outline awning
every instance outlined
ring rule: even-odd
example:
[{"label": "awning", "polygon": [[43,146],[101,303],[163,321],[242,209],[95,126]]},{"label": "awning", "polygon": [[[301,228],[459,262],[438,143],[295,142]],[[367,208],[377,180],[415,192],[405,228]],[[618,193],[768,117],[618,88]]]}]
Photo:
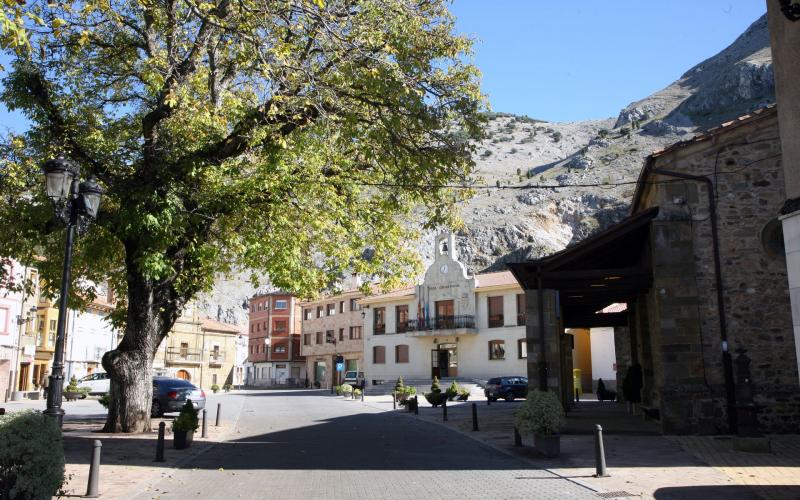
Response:
[{"label": "awning", "polygon": [[567,328],[613,326],[626,326],[628,312],[596,314],[611,303],[626,303],[631,301],[639,294],[646,292],[652,285],[652,271],[648,247],[650,222],[658,215],[658,206],[630,217],[615,225],[555,254],[539,259],[508,265],[523,290],[537,290],[541,279],[541,288],[557,290],[563,315],[563,326]]}]

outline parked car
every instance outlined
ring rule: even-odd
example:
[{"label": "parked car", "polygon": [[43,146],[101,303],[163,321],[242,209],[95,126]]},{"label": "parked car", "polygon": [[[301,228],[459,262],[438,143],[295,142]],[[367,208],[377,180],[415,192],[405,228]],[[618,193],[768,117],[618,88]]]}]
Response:
[{"label": "parked car", "polygon": [[88,388],[90,395],[102,395],[108,393],[110,390],[110,379],[108,374],[104,372],[97,372],[85,376],[78,380],[78,388]]},{"label": "parked car", "polygon": [[526,377],[512,376],[507,377],[499,377],[489,379],[484,390],[486,396],[489,401],[495,401],[501,397],[507,401],[512,401],[516,398],[522,398],[526,397],[528,388],[528,380]]},{"label": "parked car", "polygon": [[346,371],[343,381],[344,384],[348,384],[355,388],[359,388],[363,389],[365,381],[363,372],[351,371]]},{"label": "parked car", "polygon": [[204,391],[198,388],[190,382],[179,378],[161,377],[153,377],[153,399],[151,409],[151,417],[160,417],[167,413],[172,413],[179,412],[187,400],[191,400],[193,405],[196,410],[201,410],[205,407],[206,399]]}]

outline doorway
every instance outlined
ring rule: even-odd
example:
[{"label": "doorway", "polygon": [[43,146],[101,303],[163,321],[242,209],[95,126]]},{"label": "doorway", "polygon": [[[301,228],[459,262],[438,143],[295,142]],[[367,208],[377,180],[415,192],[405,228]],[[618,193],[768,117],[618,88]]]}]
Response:
[{"label": "doorway", "polygon": [[451,377],[457,377],[458,373],[458,365],[456,344],[439,344],[437,348],[431,351],[431,361],[432,377],[444,378]]},{"label": "doorway", "polygon": [[180,370],[176,373],[177,378],[188,381],[191,381],[191,377],[188,371],[184,370]]},{"label": "doorway", "polygon": [[18,387],[17,391],[27,391],[28,389],[29,372],[30,368],[30,363],[21,363],[19,373]]},{"label": "doorway", "polygon": [[436,323],[437,329],[445,329],[453,327],[454,317],[454,301],[452,300],[435,301]]}]

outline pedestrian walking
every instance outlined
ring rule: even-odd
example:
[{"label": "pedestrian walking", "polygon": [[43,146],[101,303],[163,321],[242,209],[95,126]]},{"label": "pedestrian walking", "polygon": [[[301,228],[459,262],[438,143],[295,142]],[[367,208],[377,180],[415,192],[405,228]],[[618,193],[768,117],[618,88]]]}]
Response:
[{"label": "pedestrian walking", "polygon": [[40,381],[40,386],[43,390],[45,400],[48,396],[49,386],[49,377],[50,373],[47,369],[42,375],[42,377]]}]

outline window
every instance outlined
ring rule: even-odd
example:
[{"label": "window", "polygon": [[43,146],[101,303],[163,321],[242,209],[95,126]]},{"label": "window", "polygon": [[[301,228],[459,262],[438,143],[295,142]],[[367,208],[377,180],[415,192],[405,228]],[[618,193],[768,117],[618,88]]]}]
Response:
[{"label": "window", "polygon": [[326,333],[326,337],[325,342],[328,343],[335,343],[335,334],[334,330],[327,330]]},{"label": "window", "polygon": [[312,319],[313,312],[314,311],[310,308],[304,310],[304,318],[305,320],[309,320]]},{"label": "window", "polygon": [[409,350],[408,345],[396,345],[395,348],[395,363],[409,363]]},{"label": "window", "polygon": [[212,374],[212,385],[217,385],[217,374]]},{"label": "window", "polygon": [[318,345],[323,343],[322,340],[322,332],[316,332],[316,336],[315,343],[318,344]]},{"label": "window", "polygon": [[318,306],[317,309],[317,318],[319,318],[323,317],[323,308],[322,306]]},{"label": "window", "polygon": [[526,323],[526,299],[525,294],[516,294],[517,312],[517,326],[524,326]]},{"label": "window", "polygon": [[284,310],[288,308],[288,301],[284,299],[278,299],[280,300],[275,300],[275,309],[282,310]]},{"label": "window", "polygon": [[385,364],[385,346],[373,346],[373,364]]},{"label": "window", "polygon": [[351,326],[349,329],[349,337],[351,340],[355,340],[363,338],[362,337],[362,327],[360,326]]},{"label": "window", "polygon": [[286,346],[282,344],[277,344],[279,345],[275,345],[274,348],[273,352],[276,353],[285,353],[288,351],[287,350]]},{"label": "window", "polygon": [[255,326],[257,326],[257,331],[260,332],[261,330],[261,323],[259,323]]},{"label": "window", "polygon": [[374,322],[374,328],[373,330],[375,335],[380,335],[385,333],[385,307],[374,308],[374,314],[373,318]]},{"label": "window", "polygon": [[339,341],[344,341],[344,328],[340,328],[339,331]]},{"label": "window", "polygon": [[401,305],[396,307],[396,333],[405,333],[408,329],[408,305]]},{"label": "window", "polygon": [[182,358],[186,358],[188,354],[189,343],[183,342],[180,345],[180,351],[179,349],[180,357]]},{"label": "window", "polygon": [[350,301],[350,306],[349,310],[352,311],[357,311],[361,309],[360,305],[357,302],[358,298],[351,298]]},{"label": "window", "polygon": [[518,357],[519,359],[523,359],[527,358],[527,340],[525,339],[519,339],[518,342]]},{"label": "window", "polygon": [[502,340],[493,340],[489,342],[489,360],[501,360],[505,359],[505,342]]},{"label": "window", "polygon": [[504,326],[503,309],[503,296],[496,296],[494,297],[488,297],[488,327],[492,328]]},{"label": "window", "polygon": [[219,361],[220,357],[220,348],[218,345],[214,345],[212,351],[211,356],[214,361]]},{"label": "window", "polygon": [[346,359],[345,362],[345,367],[346,371],[357,371],[357,364],[358,360],[356,359]]},{"label": "window", "polygon": [[256,325],[252,324],[250,326],[250,333],[253,333],[254,331],[255,326]]},{"label": "window", "polygon": [[327,304],[327,316],[331,316],[335,314],[336,304],[334,303],[330,303],[332,304]]},{"label": "window", "polygon": [[311,345],[311,334],[309,333],[307,333],[303,335],[304,345]]},{"label": "window", "polygon": [[285,333],[287,330],[287,320],[277,320],[277,318],[274,322],[274,327],[273,332],[276,333]]},{"label": "window", "polygon": [[50,330],[56,330],[57,326],[57,321],[55,320],[50,320]]},{"label": "window", "polygon": [[345,311],[345,303],[344,301],[340,301],[339,304],[339,311],[340,313],[344,313]]}]

